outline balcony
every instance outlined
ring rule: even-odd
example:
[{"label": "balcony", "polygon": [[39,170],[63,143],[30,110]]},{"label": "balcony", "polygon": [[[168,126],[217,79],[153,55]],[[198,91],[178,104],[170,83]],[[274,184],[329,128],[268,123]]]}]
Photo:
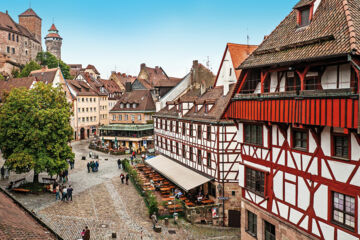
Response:
[{"label": "balcony", "polygon": [[311,90],[253,94],[236,94],[229,105],[224,116],[226,118],[253,121],[260,121],[280,123],[289,123],[293,124],[323,126],[338,127],[352,129],[357,129],[359,125],[359,94],[350,89],[332,89],[330,90]]}]

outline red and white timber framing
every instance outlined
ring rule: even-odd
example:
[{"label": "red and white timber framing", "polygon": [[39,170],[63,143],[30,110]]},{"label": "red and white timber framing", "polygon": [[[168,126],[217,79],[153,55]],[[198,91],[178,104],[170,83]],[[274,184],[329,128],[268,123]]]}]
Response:
[{"label": "red and white timber framing", "polygon": [[[230,122],[216,123],[198,121],[156,116],[158,117],[154,117],[155,146],[155,150],[159,153],[164,155],[203,174],[213,178],[219,182],[223,180],[226,182],[238,182],[239,172],[238,165],[240,158],[238,144],[234,141],[237,131],[235,124]],[[198,162],[199,149],[201,153],[201,160]],[[210,165],[208,165],[208,152],[210,155]],[[191,147],[192,149],[192,161],[190,155]],[[176,131],[176,124],[178,124],[178,131]],[[210,130],[210,138],[208,135],[208,130]],[[199,127],[201,133],[199,137]],[[189,132],[192,127],[192,133]]]},{"label": "red and white timber framing", "polygon": [[[263,71],[258,86],[260,95],[241,94],[249,75],[248,69],[243,71],[237,84],[237,91],[224,114],[225,118],[232,119],[237,123],[238,133],[235,139],[238,143],[235,150],[240,153],[239,176],[239,183],[242,188],[243,197],[254,205],[277,217],[282,221],[289,223],[319,239],[342,240],[355,240],[360,238],[360,216],[359,212],[360,196],[360,138],[357,132],[359,117],[359,86],[359,72],[355,70],[355,75],[349,72],[351,68],[350,64],[344,64],[339,67],[344,69],[340,74],[340,87],[339,83],[339,69],[338,65],[324,65],[321,77],[322,88],[336,89],[356,87],[356,93],[349,95],[335,95],[331,96],[319,95],[288,97],[280,94],[276,97],[264,94],[264,83],[268,77],[271,86],[269,92],[285,92],[285,84],[282,72],[287,70],[275,69],[267,72]],[[348,229],[337,224],[333,221],[332,210],[333,206],[332,195],[333,191],[355,197],[355,229]],[[246,187],[245,168],[251,168],[265,173],[265,194],[261,196],[250,191]],[[263,145],[259,146],[244,143],[244,127],[246,123],[262,124]],[[349,148],[349,159],[341,159],[334,157],[333,135],[340,133],[347,136]],[[307,150],[298,150],[293,147],[293,131],[297,127],[308,133]],[[296,72],[301,80],[301,92],[305,89],[304,82],[310,67],[306,67],[301,71]],[[338,69],[337,77],[331,71]],[[328,79],[335,79],[334,83]]]}]

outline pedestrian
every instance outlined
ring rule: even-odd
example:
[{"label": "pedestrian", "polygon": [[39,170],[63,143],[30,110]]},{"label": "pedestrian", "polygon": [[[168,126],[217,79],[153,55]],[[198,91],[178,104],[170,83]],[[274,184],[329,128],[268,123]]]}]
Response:
[{"label": "pedestrian", "polygon": [[126,174],[126,183],[128,186],[129,175],[130,174]]},{"label": "pedestrian", "polygon": [[64,182],[67,182],[68,180],[68,171],[69,170],[65,169],[64,174]]},{"label": "pedestrian", "polygon": [[73,159],[71,160],[70,161],[70,166],[71,170],[74,169],[74,164],[75,160]]},{"label": "pedestrian", "polygon": [[89,163],[88,161],[87,166],[88,173],[90,173],[90,161]]},{"label": "pedestrian", "polygon": [[118,168],[119,169],[121,169],[121,160],[119,159],[117,160]]},{"label": "pedestrian", "polygon": [[121,173],[120,178],[123,185],[124,183],[124,179],[125,177],[123,173]]},{"label": "pedestrian", "polygon": [[133,161],[134,159],[133,158],[135,157],[132,156],[130,157],[131,165],[133,165]]},{"label": "pedestrian", "polygon": [[60,200],[65,201],[67,200],[67,189],[65,185],[62,191],[62,199]]},{"label": "pedestrian", "polygon": [[70,198],[72,202],[72,195],[73,189],[70,184],[69,187],[67,189],[67,199],[69,202]]},{"label": "pedestrian", "polygon": [[58,185],[57,184],[55,188],[56,196],[56,200],[60,200],[60,186]]},{"label": "pedestrian", "polygon": [[4,180],[5,174],[5,169],[3,165],[0,170],[1,174],[1,180]]},{"label": "pedestrian", "polygon": [[81,233],[81,237],[83,240],[83,238],[85,234],[85,229],[83,229]]},{"label": "pedestrian", "polygon": [[154,230],[157,223],[157,217],[155,213],[156,212],[154,212],[151,217],[153,225],[153,228]]},{"label": "pedestrian", "polygon": [[90,240],[90,231],[88,227],[86,225],[84,234],[83,239],[84,240]]}]

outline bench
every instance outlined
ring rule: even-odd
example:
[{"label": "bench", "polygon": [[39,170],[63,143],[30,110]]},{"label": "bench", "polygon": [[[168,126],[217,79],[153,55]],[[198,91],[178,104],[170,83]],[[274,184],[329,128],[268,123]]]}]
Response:
[{"label": "bench", "polygon": [[12,191],[22,193],[28,193],[31,191],[29,189],[15,188],[13,188]]},{"label": "bench", "polygon": [[52,178],[48,178],[44,177],[43,176],[42,181],[44,184],[51,184],[55,183],[56,180]]},{"label": "bench", "polygon": [[22,178],[13,182],[12,188],[15,188],[21,185],[26,182],[26,179],[24,178]]}]

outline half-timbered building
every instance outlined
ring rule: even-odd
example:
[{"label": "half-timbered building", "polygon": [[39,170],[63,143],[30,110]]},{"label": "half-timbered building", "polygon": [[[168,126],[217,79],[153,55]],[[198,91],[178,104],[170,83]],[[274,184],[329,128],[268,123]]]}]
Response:
[{"label": "half-timbered building", "polygon": [[[154,115],[155,137],[155,150],[160,154],[159,161],[165,157],[197,173],[207,177],[208,181],[195,183],[195,177],[191,189],[182,189],[188,191],[202,192],[203,196],[208,194],[210,198],[220,205],[220,219],[214,219],[214,223],[240,227],[240,203],[241,193],[238,184],[239,172],[238,167],[239,153],[234,142],[237,132],[236,126],[233,121],[221,119],[224,108],[229,102],[239,71],[234,69],[254,50],[255,46],[235,44],[228,44],[225,51],[218,74],[212,87],[206,90],[199,85],[194,87],[175,101],[167,102],[167,106]],[[205,78],[198,82],[208,82]],[[169,177],[176,180],[175,176]]]},{"label": "half-timbered building", "polygon": [[242,212],[241,217],[242,239],[301,239],[354,240],[360,238],[360,167],[359,102],[360,58],[360,15],[359,2],[355,0],[301,0],[291,12],[247,59],[240,65],[241,73],[231,100],[223,116],[234,121],[237,129],[236,144],[233,148],[239,153],[238,159],[239,183],[242,188]]}]

